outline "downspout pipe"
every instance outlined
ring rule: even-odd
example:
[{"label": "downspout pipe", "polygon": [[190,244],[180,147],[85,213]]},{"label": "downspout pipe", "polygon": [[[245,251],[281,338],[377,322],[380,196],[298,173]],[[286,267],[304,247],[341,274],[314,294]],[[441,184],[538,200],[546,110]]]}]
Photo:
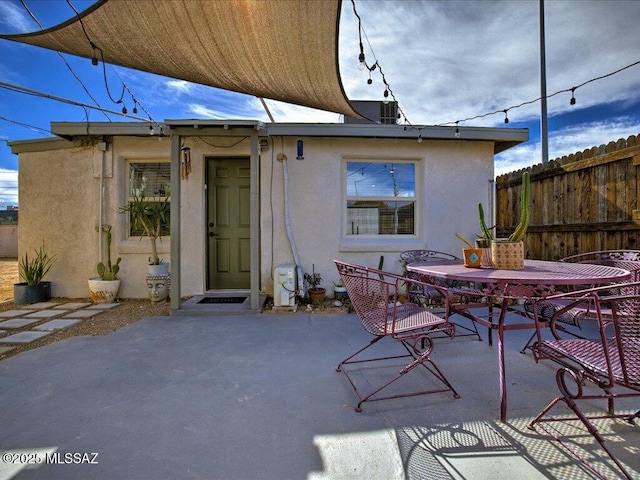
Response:
[{"label": "downspout pipe", "polygon": [[108,151],[108,146],[106,139],[97,144],[97,149],[102,152],[101,158],[100,173],[99,202],[98,245],[99,258],[98,262],[102,262],[104,253],[103,250],[103,239],[104,211],[104,178],[107,149]]},{"label": "downspout pipe", "polygon": [[297,267],[296,269],[298,280],[298,289],[300,296],[304,297],[306,292],[304,288],[303,275],[300,260],[292,230],[290,220],[288,188],[288,169],[287,158],[284,153],[280,153],[277,158],[277,159],[283,163],[284,198],[285,216],[285,225],[288,238],[293,253],[294,261]]}]

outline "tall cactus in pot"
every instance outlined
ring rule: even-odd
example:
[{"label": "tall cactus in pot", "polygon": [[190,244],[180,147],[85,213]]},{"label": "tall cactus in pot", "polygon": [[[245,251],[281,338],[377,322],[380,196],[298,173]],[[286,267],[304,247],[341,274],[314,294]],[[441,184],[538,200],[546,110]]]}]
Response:
[{"label": "tall cactus in pot", "polygon": [[530,197],[530,175],[529,171],[525,171],[522,176],[521,199],[521,210],[520,221],[514,232],[509,236],[509,241],[514,242],[522,241],[529,225],[530,219],[529,205]]}]

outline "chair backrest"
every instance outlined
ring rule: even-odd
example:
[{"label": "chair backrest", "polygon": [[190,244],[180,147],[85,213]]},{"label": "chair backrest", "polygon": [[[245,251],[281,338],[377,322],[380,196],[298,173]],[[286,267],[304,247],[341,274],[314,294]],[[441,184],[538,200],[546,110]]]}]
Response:
[{"label": "chair backrest", "polygon": [[570,256],[560,259],[561,262],[567,262],[597,264],[625,269],[632,273],[632,277],[629,281],[633,282],[640,281],[640,250],[607,250],[605,251],[594,251]]},{"label": "chair backrest", "polygon": [[605,297],[597,297],[601,309],[610,309],[611,315],[604,315],[600,322],[602,340],[609,344],[609,362],[617,382],[640,391],[640,294]]},{"label": "chair backrest", "polygon": [[389,305],[393,300],[391,297],[394,284],[383,280],[377,277],[371,277],[355,273],[343,273],[341,277],[346,288],[350,300],[363,327],[370,333],[377,336],[386,334],[388,329]]},{"label": "chair backrest", "polygon": [[409,250],[401,253],[399,258],[406,264],[416,262],[426,262],[434,260],[461,260],[454,255],[447,253],[438,251],[430,250]]}]

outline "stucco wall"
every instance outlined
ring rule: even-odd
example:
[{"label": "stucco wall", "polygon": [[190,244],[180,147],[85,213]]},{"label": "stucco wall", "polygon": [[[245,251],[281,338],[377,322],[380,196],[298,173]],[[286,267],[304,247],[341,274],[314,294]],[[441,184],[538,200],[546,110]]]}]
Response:
[{"label": "stucco wall", "polygon": [[[288,160],[290,225],[302,268],[310,273],[313,263],[330,293],[338,276],[332,260],[338,259],[377,267],[380,255],[385,257],[384,268],[400,272],[399,253],[405,249],[426,248],[445,251],[459,255],[462,245],[455,237],[456,231],[472,238],[478,233],[477,202],[487,203],[493,174],[493,146],[491,142],[425,141],[419,144],[414,140],[304,138],[304,161],[296,160],[296,137],[270,138],[270,148],[260,153],[260,271],[261,291],[271,294],[273,290],[272,270],[279,265],[295,262],[285,223],[284,164],[276,159],[278,153],[286,153]],[[53,295],[74,298],[88,298],[87,279],[96,276],[96,264],[99,260],[99,235],[97,231],[102,210],[103,224],[113,225],[112,257],[122,256],[120,297],[147,298],[146,265],[150,252],[148,240],[127,239],[125,217],[118,209],[126,203],[127,161],[170,160],[170,138],[146,137],[116,137],[104,152],[95,144],[64,149],[20,154],[20,255],[39,247],[46,238],[46,249],[59,258],[46,279],[53,281]],[[394,161],[413,160],[418,162],[416,177],[419,204],[416,236],[403,236],[397,240],[344,238],[342,231],[344,162],[357,159]],[[249,156],[249,138],[184,138],[184,145],[191,148],[192,174],[181,182],[181,293],[186,296],[204,293],[206,283],[206,192],[203,187],[207,156]],[[170,239],[165,237],[158,245],[160,257],[170,261]],[[100,175],[103,159],[105,168],[102,181]]]},{"label": "stucco wall", "polygon": [[[409,249],[433,249],[461,255],[462,244],[454,235],[459,232],[473,239],[479,231],[477,207],[478,201],[487,204],[493,175],[493,146],[491,142],[427,141],[418,144],[415,140],[304,138],[304,161],[296,160],[296,139],[283,139],[282,148],[279,138],[274,143],[277,147],[263,155],[261,163],[261,243],[261,270],[263,290],[273,292],[273,269],[281,264],[294,263],[293,251],[285,228],[284,163],[277,161],[277,154],[282,151],[287,155],[288,193],[291,231],[303,271],[311,272],[313,264],[323,278],[323,285],[330,292],[338,276],[333,260],[337,259],[377,267],[380,255],[384,255],[384,269],[400,272],[399,252]],[[355,240],[344,238],[342,233],[344,162],[352,159],[373,160],[418,160],[417,188],[424,201],[418,208],[418,236],[411,238]]]},{"label": "stucco wall", "polygon": [[0,257],[5,258],[16,258],[18,255],[18,225],[14,224],[9,224],[5,225],[0,225]]}]

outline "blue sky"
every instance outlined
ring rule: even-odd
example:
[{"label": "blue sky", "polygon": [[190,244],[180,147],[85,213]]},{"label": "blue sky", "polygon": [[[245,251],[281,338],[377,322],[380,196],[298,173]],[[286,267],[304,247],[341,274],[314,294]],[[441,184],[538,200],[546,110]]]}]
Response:
[{"label": "blue sky", "polygon": [[[395,96],[409,121],[415,125],[439,125],[502,110],[540,98],[538,0],[406,0],[402,1],[356,0],[356,7],[363,23],[365,52],[370,63],[377,59]],[[639,0],[545,0],[547,94],[568,89],[640,61]],[[607,78],[591,82],[575,91],[576,105],[570,106],[570,92],[548,98],[549,155],[551,159],[640,133],[640,64]],[[117,67],[106,66],[107,80],[112,96],[119,96],[124,82],[140,104],[138,116],[148,117],[142,108],[156,121],[184,118],[239,118],[269,121],[265,111],[257,98]],[[69,68],[56,52],[0,40],[0,82],[89,104],[96,102],[105,109],[120,111],[123,105],[113,103],[107,94],[102,68],[92,66],[90,60],[65,55]],[[12,154],[5,141],[47,137],[51,121],[87,121],[124,121],[124,117],[84,109],[48,99],[0,88],[0,208],[17,202],[17,156]],[[372,86],[367,84],[368,73],[357,70],[358,32],[351,1],[343,2],[339,42],[339,61],[343,84],[349,99],[382,99],[383,84],[374,71]],[[508,110],[509,126],[530,128],[530,141],[496,157],[496,174],[503,173],[540,163],[540,102]],[[32,32],[40,28],[19,0],[0,0],[0,33]],[[340,122],[338,115],[266,100],[277,122]],[[42,26],[48,28],[75,15],[66,0],[23,0]],[[463,126],[505,127],[503,112],[459,124]],[[79,12],[91,5],[92,1],[69,0]],[[134,105],[127,93],[124,100],[130,114]]]}]

